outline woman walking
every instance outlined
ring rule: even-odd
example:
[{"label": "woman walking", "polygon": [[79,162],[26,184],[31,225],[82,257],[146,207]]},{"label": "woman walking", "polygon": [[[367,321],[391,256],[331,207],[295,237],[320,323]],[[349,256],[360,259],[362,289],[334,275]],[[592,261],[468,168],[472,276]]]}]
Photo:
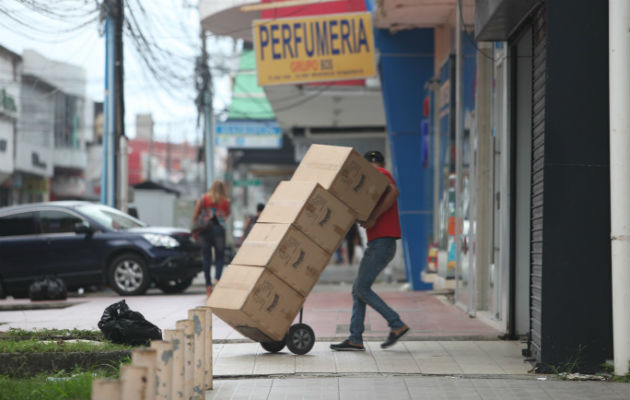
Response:
[{"label": "woman walking", "polygon": [[212,291],[212,283],[210,275],[210,268],[212,264],[212,250],[214,247],[215,261],[215,281],[219,280],[221,276],[224,264],[225,238],[225,222],[230,214],[230,203],[227,198],[225,184],[221,181],[217,180],[211,186],[209,190],[198,199],[193,214],[193,223],[204,210],[210,210],[213,222],[211,227],[196,233],[202,249],[203,268],[207,292],[208,297]]}]

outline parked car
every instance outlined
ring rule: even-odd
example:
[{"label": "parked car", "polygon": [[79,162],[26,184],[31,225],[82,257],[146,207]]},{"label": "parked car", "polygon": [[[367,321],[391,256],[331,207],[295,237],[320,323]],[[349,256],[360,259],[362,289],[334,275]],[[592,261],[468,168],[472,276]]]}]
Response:
[{"label": "parked car", "polygon": [[16,297],[26,297],[29,285],[38,278],[52,275],[63,279],[69,290],[104,284],[110,285],[120,295],[139,295],[145,293],[153,281],[165,293],[176,293],[184,291],[202,268],[200,250],[188,230],[164,227],[152,227],[116,209],[99,204],[81,201],[60,201],[13,206],[0,209],[0,299],[10,294]]}]

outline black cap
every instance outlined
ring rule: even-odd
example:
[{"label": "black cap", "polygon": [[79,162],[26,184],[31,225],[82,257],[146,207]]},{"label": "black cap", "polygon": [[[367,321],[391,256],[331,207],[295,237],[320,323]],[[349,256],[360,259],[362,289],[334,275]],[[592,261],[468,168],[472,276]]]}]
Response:
[{"label": "black cap", "polygon": [[381,152],[377,151],[369,151],[364,154],[364,158],[371,162],[384,163],[385,161],[384,157]]}]

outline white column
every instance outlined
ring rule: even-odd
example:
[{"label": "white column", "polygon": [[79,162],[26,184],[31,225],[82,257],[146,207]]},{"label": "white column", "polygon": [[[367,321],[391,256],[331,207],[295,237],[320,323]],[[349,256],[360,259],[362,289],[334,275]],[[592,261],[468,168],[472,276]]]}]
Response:
[{"label": "white column", "polygon": [[156,351],[155,374],[156,380],[155,384],[156,400],[171,400],[171,387],[172,383],[171,379],[173,362],[172,363],[173,353],[173,347],[172,342],[159,340],[151,341],[151,349],[157,350]]},{"label": "white column", "polygon": [[184,360],[185,354],[184,344],[185,340],[184,335],[185,334],[183,329],[166,329],[164,332],[164,339],[173,343],[173,355],[172,360],[173,362],[171,380],[171,398],[174,400],[181,400],[188,399],[188,397],[184,397],[185,389],[184,390],[185,372]]},{"label": "white column", "polygon": [[615,375],[628,375],[630,360],[630,196],[630,46],[630,2],[626,0],[609,0],[609,86],[610,132],[611,234],[613,329],[614,363]]},{"label": "white column", "polygon": [[[455,143],[455,213],[456,211],[455,236],[456,259],[455,276],[456,285],[455,298],[457,304],[462,288],[462,234],[463,226],[462,203],[462,193],[463,177],[462,164],[463,124],[462,67],[463,60],[462,37],[462,12],[459,1],[456,8],[455,49],[456,53],[455,70]],[[467,311],[470,310],[470,303],[467,307]]]},{"label": "white column", "polygon": [[213,388],[212,367],[212,312],[210,307],[203,306],[195,308],[205,313],[204,320],[204,324],[202,328],[202,332],[204,343],[204,390],[210,390]]},{"label": "white column", "polygon": [[205,325],[205,310],[193,309],[188,311],[188,318],[193,321],[194,326],[193,335],[193,399],[204,399],[204,388],[205,368],[204,364],[205,350],[205,340],[203,332],[203,328]]},{"label": "white column", "polygon": [[184,354],[184,368],[185,372],[184,381],[184,399],[189,399],[192,397],[193,381],[193,363],[194,341],[193,342],[194,334],[194,323],[190,320],[181,320],[176,322],[176,329],[184,331],[184,340],[183,344]]},{"label": "white column", "polygon": [[[143,348],[132,351],[132,366],[141,367],[146,367],[146,390],[144,390],[144,396],[143,400],[154,400],[156,397],[155,383],[156,379],[155,375],[156,353],[155,349]],[[123,392],[125,388],[125,382],[123,378]],[[143,399],[140,397],[135,397],[138,399]]]},{"label": "white column", "polygon": [[92,381],[91,400],[121,400],[121,383],[119,380],[103,379],[96,379]]},{"label": "white column", "polygon": [[121,392],[121,400],[142,400],[147,398],[148,389],[148,368],[143,366],[127,365],[123,365],[120,370]]},{"label": "white column", "polygon": [[493,62],[489,57],[492,53],[492,46],[488,43],[479,43],[480,52],[477,53],[477,78],[476,101],[477,145],[476,185],[474,189],[476,193],[476,234],[475,267],[476,275],[475,279],[474,310],[488,310],[489,269],[493,251],[492,234],[492,175],[493,149],[491,119],[492,87],[492,76]]}]

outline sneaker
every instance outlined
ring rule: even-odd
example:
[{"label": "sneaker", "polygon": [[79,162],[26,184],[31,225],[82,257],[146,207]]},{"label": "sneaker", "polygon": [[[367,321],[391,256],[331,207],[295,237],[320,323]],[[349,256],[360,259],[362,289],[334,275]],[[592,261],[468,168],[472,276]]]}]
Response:
[{"label": "sneaker", "polygon": [[344,341],[338,344],[331,344],[330,347],[332,350],[339,351],[365,351],[364,345],[360,344],[356,344],[352,342],[349,340],[344,340]]},{"label": "sneaker", "polygon": [[407,325],[403,325],[403,327],[399,328],[400,329],[390,331],[388,338],[381,344],[381,348],[385,349],[386,348],[390,347],[396,343],[399,339],[409,331],[409,327]]}]

